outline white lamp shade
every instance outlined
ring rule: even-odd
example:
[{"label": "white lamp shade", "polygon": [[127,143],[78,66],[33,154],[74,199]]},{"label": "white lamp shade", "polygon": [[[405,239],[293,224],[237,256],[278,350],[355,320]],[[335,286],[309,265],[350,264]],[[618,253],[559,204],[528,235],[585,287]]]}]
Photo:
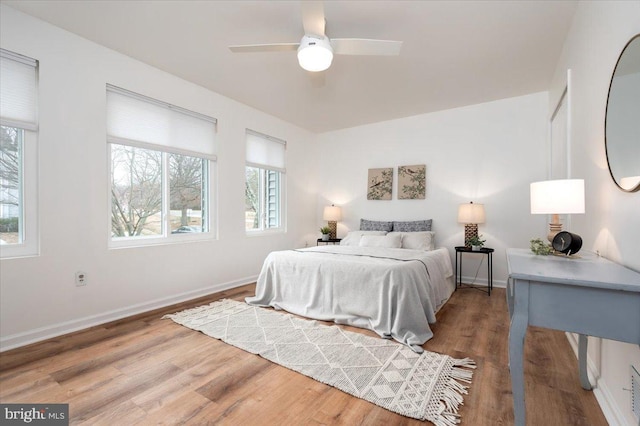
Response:
[{"label": "white lamp shade", "polygon": [[562,179],[560,180],[554,180],[535,182],[530,184],[530,198],[531,214],[579,214],[585,212],[584,179]]},{"label": "white lamp shade", "polygon": [[323,216],[323,220],[330,221],[340,221],[341,219],[341,208],[333,205],[331,206],[326,206],[324,209]]},{"label": "white lamp shade", "polygon": [[458,222],[466,224],[477,224],[485,222],[485,214],[484,205],[482,204],[467,203],[459,205],[458,214]]},{"label": "white lamp shade", "polygon": [[329,68],[332,62],[333,56],[333,52],[329,41],[326,37],[322,38],[310,37],[305,35],[300,44],[297,55],[300,66],[307,71],[316,72],[323,71]]}]

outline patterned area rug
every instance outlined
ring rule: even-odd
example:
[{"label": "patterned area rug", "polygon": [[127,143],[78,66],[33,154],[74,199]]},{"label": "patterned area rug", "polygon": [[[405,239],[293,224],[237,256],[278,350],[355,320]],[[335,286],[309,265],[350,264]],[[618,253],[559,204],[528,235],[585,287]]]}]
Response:
[{"label": "patterned area rug", "polygon": [[419,355],[408,347],[395,342],[344,330],[336,326],[329,326],[269,309],[252,306],[242,302],[225,299],[203,306],[164,316],[180,324],[262,357],[273,362],[399,414],[417,419],[430,421],[438,426],[451,426],[459,423],[458,408],[468,387],[462,383],[470,383],[475,364],[469,359],[454,359],[448,356],[425,351]]}]

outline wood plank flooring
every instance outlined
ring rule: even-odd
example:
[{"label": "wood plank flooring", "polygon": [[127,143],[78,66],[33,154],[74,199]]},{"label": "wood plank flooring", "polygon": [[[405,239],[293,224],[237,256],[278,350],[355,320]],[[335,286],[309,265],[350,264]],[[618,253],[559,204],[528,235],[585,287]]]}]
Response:
[{"label": "wood plank flooring", "polygon": [[[248,285],[200,299],[139,315],[0,354],[0,403],[70,403],[71,424],[102,425],[212,424],[235,425],[419,425],[429,424],[395,414],[224,343],[161,318],[165,314],[224,298],[240,300],[254,292],[254,285]],[[424,345],[425,349],[458,357],[472,357],[477,363],[472,385],[461,409],[462,425],[513,425],[512,400],[507,351],[508,319],[504,289],[496,289],[490,297],[477,290],[466,288],[457,291],[437,315],[438,323],[432,326],[435,337]],[[531,425],[608,425],[593,394],[580,388],[576,360],[563,333],[537,328],[528,328],[525,349],[525,368],[527,423]],[[345,327],[353,331],[374,335],[368,331]]]}]

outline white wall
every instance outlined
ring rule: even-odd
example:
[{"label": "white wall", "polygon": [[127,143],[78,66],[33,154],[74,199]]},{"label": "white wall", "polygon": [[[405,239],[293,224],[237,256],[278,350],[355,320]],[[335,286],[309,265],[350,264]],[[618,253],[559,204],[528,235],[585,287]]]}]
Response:
[{"label": "white wall", "polygon": [[[16,11],[1,4],[1,47],[39,60],[39,186],[40,256],[2,260],[0,267],[0,340],[3,350],[33,340],[74,329],[252,281],[257,275],[267,253],[273,250],[301,246],[315,230],[316,198],[312,181],[314,167],[307,154],[313,135],[301,129]],[[111,250],[107,248],[109,223],[108,168],[105,122],[105,88],[106,82],[217,118],[219,150],[217,180],[218,202],[218,241]],[[246,237],[244,229],[244,189],[245,127],[287,140],[287,232],[272,236]],[[87,287],[75,287],[74,276],[79,269],[87,273]]]},{"label": "white wall", "polygon": [[[582,235],[585,249],[598,250],[605,256],[635,270],[640,270],[640,260],[638,244],[640,240],[640,193],[625,193],[616,187],[608,173],[604,139],[604,122],[609,84],[617,59],[626,43],[636,34],[640,33],[640,1],[590,1],[580,2],[553,79],[550,100],[558,99],[566,81],[566,70],[570,67],[572,76],[571,159],[573,177],[585,179],[586,193],[586,214],[572,217],[572,229]],[[590,339],[589,356],[594,375],[598,378],[595,393],[611,424],[638,425],[631,410],[630,393],[622,389],[630,387],[630,364],[640,370],[640,350],[638,346],[600,339]]]},{"label": "white wall", "polygon": [[[507,276],[505,251],[507,247],[529,247],[529,239],[536,237],[545,238],[547,231],[546,216],[531,216],[529,208],[529,183],[547,178],[547,92],[535,94],[368,125],[318,135],[318,145],[322,152],[317,155],[327,165],[320,169],[318,224],[322,224],[321,211],[323,205],[333,203],[343,206],[343,221],[339,223],[338,234],[343,235],[349,230],[358,230],[360,218],[376,220],[407,220],[432,219],[437,245],[447,247],[453,255],[453,247],[464,243],[464,225],[457,223],[458,204],[471,201],[485,204],[487,222],[479,226],[479,232],[487,238],[487,246],[494,248],[494,284],[504,284]],[[397,200],[397,166],[425,164],[427,168],[426,200]],[[369,168],[394,167],[394,185],[392,201],[371,201],[366,199],[367,173]],[[472,279],[475,275],[482,255],[465,255],[463,275]],[[486,282],[487,271],[484,263],[478,274],[479,282]]]}]

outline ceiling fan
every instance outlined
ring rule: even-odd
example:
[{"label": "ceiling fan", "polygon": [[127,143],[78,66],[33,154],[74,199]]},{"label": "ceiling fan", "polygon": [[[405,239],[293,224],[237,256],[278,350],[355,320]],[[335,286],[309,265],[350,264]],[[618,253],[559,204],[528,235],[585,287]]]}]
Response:
[{"label": "ceiling fan", "polygon": [[301,67],[308,71],[317,72],[327,70],[332,63],[333,55],[358,55],[395,56],[399,55],[402,45],[402,41],[348,38],[328,38],[325,33],[325,23],[324,9],[322,1],[302,1],[302,12],[304,35],[299,43],[285,43],[238,45],[228,46],[233,53],[297,51],[298,60]]}]

